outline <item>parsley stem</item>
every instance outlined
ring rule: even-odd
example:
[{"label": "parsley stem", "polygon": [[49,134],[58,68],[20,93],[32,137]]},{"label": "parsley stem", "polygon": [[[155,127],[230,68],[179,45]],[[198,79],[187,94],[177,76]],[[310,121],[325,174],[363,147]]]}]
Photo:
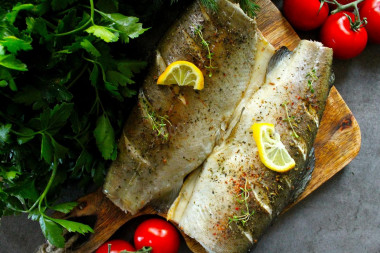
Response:
[{"label": "parsley stem", "polygon": [[63,36],[69,35],[80,31],[87,27],[90,22],[91,24],[92,18],[90,18],[85,24],[80,27],[68,32],[56,34],[54,35],[58,37]]},{"label": "parsley stem", "polygon": [[88,67],[88,64],[86,64],[82,69],[80,73],[67,85],[67,89],[70,89],[78,80],[85,72]]},{"label": "parsley stem", "polygon": [[28,213],[29,211],[22,210],[15,208],[10,205],[9,205],[6,207],[16,212],[24,213]]},{"label": "parsley stem", "polygon": [[52,29],[55,30],[56,28],[56,26],[47,20],[41,17],[40,17],[45,23],[46,21],[47,26]]},{"label": "parsley stem", "polygon": [[57,170],[58,165],[58,161],[55,155],[54,158],[52,171],[52,173],[51,175],[47,185],[45,189],[39,198],[38,207],[39,212],[43,215],[43,212],[41,210],[42,203],[44,199],[45,199],[48,192],[55,178]]},{"label": "parsley stem", "polygon": [[29,213],[36,207],[40,200],[41,195],[35,202],[26,212]]},{"label": "parsley stem", "polygon": [[[38,203],[38,209],[40,213],[44,216],[41,210],[42,201],[45,199],[45,204],[46,202],[46,196],[55,178],[56,173],[58,165],[58,162],[55,156],[54,157],[53,170],[50,178],[46,187],[43,192],[33,205],[25,212],[27,213],[31,212],[37,205]],[[47,204],[46,205],[47,207]]]},{"label": "parsley stem", "polygon": [[[101,101],[99,94],[98,88],[95,86],[94,86],[96,94],[95,102],[91,108],[90,113],[91,114],[95,106],[100,105],[102,110],[104,114],[108,117],[107,113]],[[98,62],[94,60],[86,58],[87,57],[82,56],[83,59],[92,63],[95,65],[96,63],[99,66],[102,72],[102,75],[104,83],[106,83],[106,76],[105,71],[102,65]],[[98,108],[97,109],[98,111]]]},{"label": "parsley stem", "polygon": [[34,136],[40,133],[37,132],[34,132],[30,134],[26,134],[16,131],[12,129],[10,129],[11,132],[19,136],[25,137],[29,137]]},{"label": "parsley stem", "polygon": [[55,34],[57,37],[69,35],[83,30],[84,29],[91,23],[94,25],[95,25],[94,20],[94,5],[93,0],[90,0],[91,11],[91,15],[89,19],[86,23],[79,27],[71,31],[63,33]]},{"label": "parsley stem", "polygon": [[96,99],[95,103],[99,104],[102,110],[106,117],[107,116],[108,118],[108,115],[101,101],[99,94],[98,88],[96,86],[95,88],[96,95]]},{"label": "parsley stem", "polygon": [[90,0],[91,12],[91,21],[93,25],[95,25],[94,20],[94,13],[95,7],[94,9],[94,4],[93,0]]}]

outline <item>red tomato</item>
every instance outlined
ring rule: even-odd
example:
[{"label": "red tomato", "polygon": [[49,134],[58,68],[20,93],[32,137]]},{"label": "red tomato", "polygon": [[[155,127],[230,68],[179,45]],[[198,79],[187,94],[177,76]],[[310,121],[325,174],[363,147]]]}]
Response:
[{"label": "red tomato", "polygon": [[123,240],[111,240],[105,243],[97,249],[96,253],[108,253],[108,245],[111,244],[111,249],[110,253],[119,253],[123,251],[124,250],[131,251],[135,251],[135,248],[129,243]]},{"label": "red tomato", "polygon": [[283,10],[286,17],[289,22],[297,29],[305,31],[316,29],[322,25],[326,19],[329,13],[329,7],[325,2],[320,11],[319,10],[321,4],[319,0],[284,0]]},{"label": "red tomato", "polygon": [[367,41],[367,33],[364,28],[360,28],[356,31],[351,30],[349,19],[344,15],[346,14],[350,16],[354,21],[355,17],[354,14],[348,12],[342,11],[344,12],[339,12],[328,17],[328,18],[322,27],[320,34],[321,41],[324,45],[333,49],[334,55],[336,58],[345,59],[349,59],[354,57],[360,54],[364,49],[366,45]]},{"label": "red tomato", "polygon": [[137,228],[134,235],[134,241],[136,249],[140,249],[145,246],[148,247],[152,247],[152,253],[177,253],[180,245],[180,238],[178,233],[176,229],[173,225],[166,221],[158,218],[154,218],[145,221],[140,224]]},{"label": "red tomato", "polygon": [[366,26],[365,27],[368,33],[368,36],[370,41],[375,43],[380,44],[380,0],[366,0],[363,5],[360,9],[360,14],[361,18],[367,17],[367,22],[368,22]]}]

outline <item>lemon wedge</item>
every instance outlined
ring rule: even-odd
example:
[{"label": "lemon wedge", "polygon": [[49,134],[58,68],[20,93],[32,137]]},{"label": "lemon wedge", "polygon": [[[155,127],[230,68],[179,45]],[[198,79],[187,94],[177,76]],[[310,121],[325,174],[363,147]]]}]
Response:
[{"label": "lemon wedge", "polygon": [[202,73],[199,68],[192,63],[187,61],[176,61],[171,63],[159,77],[156,84],[165,85],[177,84],[180,86],[193,86],[197,90],[202,90],[204,87],[204,78]]},{"label": "lemon wedge", "polygon": [[295,167],[295,162],[286,149],[286,148],[280,139],[280,135],[276,132],[275,133],[274,125],[269,123],[254,123],[251,128],[253,131],[253,136],[258,148],[259,156],[262,163],[268,168],[274,171],[279,172],[286,172],[290,170]]}]

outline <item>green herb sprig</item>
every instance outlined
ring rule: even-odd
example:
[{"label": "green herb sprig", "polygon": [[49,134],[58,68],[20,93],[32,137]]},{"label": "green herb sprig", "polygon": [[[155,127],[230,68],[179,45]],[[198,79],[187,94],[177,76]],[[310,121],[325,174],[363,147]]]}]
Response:
[{"label": "green herb sprig", "polygon": [[240,0],[236,1],[238,2],[241,8],[246,14],[252,18],[256,17],[257,16],[257,12],[261,9],[260,8],[257,4],[255,0]]},{"label": "green herb sprig", "polygon": [[166,141],[168,140],[169,134],[167,130],[167,124],[171,126],[171,123],[168,118],[168,115],[161,116],[155,112],[152,106],[145,96],[143,92],[140,93],[140,98],[141,104],[145,113],[145,118],[149,120],[151,122],[153,131],[157,132],[157,136],[161,137]]},{"label": "green herb sprig", "polygon": [[207,54],[207,59],[209,59],[209,65],[207,66],[205,66],[207,70],[208,68],[209,73],[208,75],[211,79],[212,75],[212,69],[216,69],[214,68],[216,67],[212,66],[212,58],[214,54],[215,53],[211,53],[210,48],[210,46],[208,42],[204,39],[202,31],[203,27],[199,25],[196,28],[195,26],[194,32],[197,36],[198,35],[201,40],[201,44],[206,48],[208,53]]},{"label": "green herb sprig", "polygon": [[315,91],[313,87],[314,82],[318,80],[318,77],[316,75],[316,70],[314,69],[312,69],[306,76],[309,89],[311,93],[314,93]]},{"label": "green herb sprig", "polygon": [[294,121],[294,116],[290,117],[289,116],[287,104],[289,103],[284,103],[280,105],[283,106],[285,110],[286,115],[286,119],[283,120],[287,122],[288,122],[288,123],[292,130],[292,134],[295,138],[299,138],[299,136],[294,129],[292,122]]},{"label": "green herb sprig", "polygon": [[240,223],[244,226],[246,225],[246,224],[254,214],[255,212],[253,209],[252,213],[249,209],[248,200],[249,202],[250,192],[253,190],[247,188],[247,181],[246,179],[244,188],[240,187],[240,192],[238,196],[237,197],[237,203],[242,204],[244,207],[244,209],[242,210],[240,215],[233,215],[235,216],[229,218],[229,223],[233,222]]}]

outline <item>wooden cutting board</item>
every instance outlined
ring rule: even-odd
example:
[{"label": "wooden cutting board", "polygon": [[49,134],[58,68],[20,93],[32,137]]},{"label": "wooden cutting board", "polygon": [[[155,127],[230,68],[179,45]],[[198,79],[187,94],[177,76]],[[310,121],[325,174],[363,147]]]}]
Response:
[{"label": "wooden cutting board", "polygon": [[[328,98],[326,107],[316,139],[315,144],[316,166],[312,175],[311,181],[302,195],[298,198],[296,202],[289,206],[286,210],[295,205],[307,196],[353,160],[359,152],[361,143],[361,135],[359,126],[352,113],[336,89],[332,87]],[[146,214],[157,214],[165,218],[166,214],[158,213],[151,207],[146,207],[137,214],[133,216],[122,211],[109,200],[105,197],[100,188],[99,190],[78,200],[79,204],[72,212],[67,215],[56,214],[61,218],[72,218],[86,216],[96,216],[97,218],[94,227],[94,233],[87,240],[74,250],[74,252],[92,252],[114,234],[120,227],[133,218]],[[277,49],[283,46],[287,46],[291,50],[296,47],[300,39],[293,29],[273,3],[269,0],[257,0],[261,10],[257,18],[258,27],[269,42],[273,44]],[[197,253],[206,251],[195,241],[184,235],[186,242],[191,250]]]}]

